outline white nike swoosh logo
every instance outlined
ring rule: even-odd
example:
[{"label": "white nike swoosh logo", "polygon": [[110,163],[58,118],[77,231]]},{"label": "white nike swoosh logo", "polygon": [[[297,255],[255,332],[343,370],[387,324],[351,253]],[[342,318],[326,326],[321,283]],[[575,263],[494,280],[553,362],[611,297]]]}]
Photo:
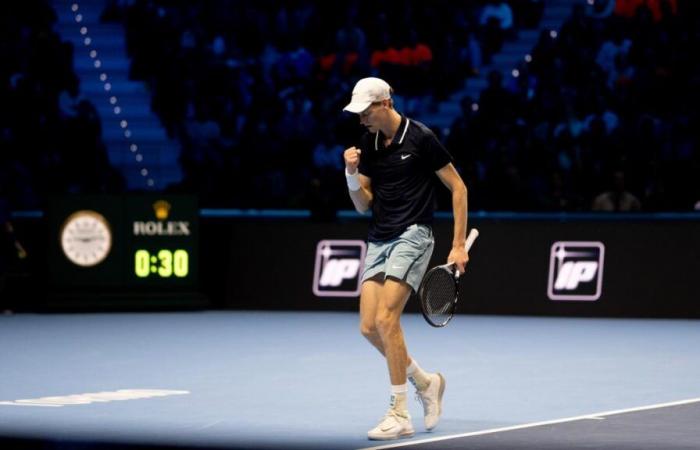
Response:
[{"label": "white nike swoosh logo", "polygon": [[400,266],[392,266],[392,269],[401,269],[404,267]]},{"label": "white nike swoosh logo", "polygon": [[410,157],[412,155],[410,154],[403,154],[405,155],[401,155],[401,159],[404,160]]}]

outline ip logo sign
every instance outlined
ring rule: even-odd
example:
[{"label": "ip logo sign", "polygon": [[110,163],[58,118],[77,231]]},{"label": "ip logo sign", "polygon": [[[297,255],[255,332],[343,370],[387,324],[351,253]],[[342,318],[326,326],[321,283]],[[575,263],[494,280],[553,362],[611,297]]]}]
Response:
[{"label": "ip logo sign", "polygon": [[604,247],[603,242],[558,241],[551,246],[548,287],[548,297],[552,300],[565,300],[594,301],[599,299],[602,291],[602,283],[604,256]]},{"label": "ip logo sign", "polygon": [[321,297],[354,297],[360,295],[361,285],[360,281],[366,250],[366,242],[359,240],[322,240],[317,245],[313,287],[314,295]]}]

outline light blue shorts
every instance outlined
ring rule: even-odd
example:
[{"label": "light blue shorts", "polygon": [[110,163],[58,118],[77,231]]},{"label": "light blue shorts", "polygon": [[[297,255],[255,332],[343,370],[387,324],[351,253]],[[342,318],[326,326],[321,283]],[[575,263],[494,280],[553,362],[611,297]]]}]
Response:
[{"label": "light blue shorts", "polygon": [[434,240],[432,229],[426,225],[415,224],[410,226],[399,236],[391,240],[380,242],[369,242],[362,277],[362,282],[370,279],[379,277],[383,279],[390,277],[403,281],[410,285],[415,292],[417,292],[424,274],[428,267],[434,246]]}]

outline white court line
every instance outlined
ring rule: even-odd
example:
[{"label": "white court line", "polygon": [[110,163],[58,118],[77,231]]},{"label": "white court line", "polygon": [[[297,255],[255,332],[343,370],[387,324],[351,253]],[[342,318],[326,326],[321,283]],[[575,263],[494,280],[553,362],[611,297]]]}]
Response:
[{"label": "white court line", "polygon": [[694,398],[683,400],[625,409],[615,410],[553,420],[530,423],[506,427],[490,429],[460,434],[424,439],[364,448],[357,450],[375,450],[396,448],[425,443],[435,442],[457,438],[483,435],[516,430],[535,427],[556,424],[588,419],[595,419],[599,420],[607,416],[629,413],[662,408],[677,406],[700,402],[700,398]]},{"label": "white court line", "polygon": [[116,391],[109,391],[59,396],[54,396],[31,399],[21,399],[13,401],[0,401],[0,405],[21,406],[57,407],[117,401],[142,399],[175,395],[189,394],[191,392],[184,390],[144,389],[120,389]]},{"label": "white court line", "polygon": [[0,401],[0,405],[22,406],[27,406],[48,407],[61,407],[64,405],[51,404],[29,403],[18,403],[10,401]]}]

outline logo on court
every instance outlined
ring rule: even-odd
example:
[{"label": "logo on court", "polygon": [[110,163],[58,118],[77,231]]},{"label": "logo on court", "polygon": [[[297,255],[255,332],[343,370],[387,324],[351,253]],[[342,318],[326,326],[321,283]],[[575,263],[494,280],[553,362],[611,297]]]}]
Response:
[{"label": "logo on court", "polygon": [[551,246],[548,285],[548,297],[552,300],[567,300],[594,301],[599,299],[602,292],[602,284],[604,253],[604,247],[603,242],[560,241],[555,243]]},{"label": "logo on court", "polygon": [[353,297],[359,295],[361,287],[360,279],[362,266],[366,251],[366,242],[359,240],[322,240],[317,244],[315,267],[314,272],[313,291],[316,296],[323,297]]}]

